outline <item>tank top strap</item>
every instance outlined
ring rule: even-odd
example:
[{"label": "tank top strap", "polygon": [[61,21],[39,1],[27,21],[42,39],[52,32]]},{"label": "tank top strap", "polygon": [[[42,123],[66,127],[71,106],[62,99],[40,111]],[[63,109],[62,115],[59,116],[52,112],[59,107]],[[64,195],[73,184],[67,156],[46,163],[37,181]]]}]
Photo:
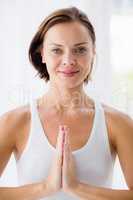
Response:
[{"label": "tank top strap", "polygon": [[[101,141],[101,139],[102,139],[107,152],[111,160],[114,162],[115,156],[116,155],[111,153],[110,142],[108,130],[107,125],[107,121],[105,113],[104,106],[101,104],[103,103],[97,100],[95,100],[96,105],[98,114],[97,121],[98,126],[97,127],[97,133]],[[101,132],[98,131],[99,127],[101,131],[102,130]]]},{"label": "tank top strap", "polygon": [[30,106],[31,116],[32,118],[36,116],[35,112],[36,114],[36,99],[34,98],[30,100]]},{"label": "tank top strap", "polygon": [[35,129],[35,126],[38,126],[38,124],[40,129],[40,120],[38,115],[37,104],[37,99],[33,98],[35,99],[31,99],[30,104],[31,118],[31,128],[33,125]]},{"label": "tank top strap", "polygon": [[41,146],[51,152],[51,151],[55,153],[55,148],[50,144],[48,139],[47,137],[41,121],[38,110],[37,99],[33,99],[31,102],[31,129],[34,129],[31,132],[31,136],[33,140],[38,140],[39,142],[37,143],[40,143],[40,149],[41,147]]}]

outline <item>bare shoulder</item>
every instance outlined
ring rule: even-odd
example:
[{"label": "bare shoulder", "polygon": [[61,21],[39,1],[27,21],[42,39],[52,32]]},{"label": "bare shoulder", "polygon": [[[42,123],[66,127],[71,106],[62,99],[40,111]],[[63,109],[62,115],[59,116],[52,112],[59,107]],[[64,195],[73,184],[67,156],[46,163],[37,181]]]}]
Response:
[{"label": "bare shoulder", "polygon": [[133,119],[127,114],[111,106],[110,106],[103,104],[102,103],[103,109],[104,107],[105,117],[107,122],[108,130],[109,128],[109,133],[114,145],[116,146],[117,144],[116,145],[117,140],[123,137],[127,137],[127,138],[131,136],[131,134],[133,138]]},{"label": "bare shoulder", "polygon": [[0,141],[5,140],[7,142],[11,143],[15,145],[16,141],[17,138],[19,134],[18,135],[19,130],[22,130],[28,120],[30,120],[30,112],[29,105],[24,105],[12,110],[5,113],[1,116],[0,117]]},{"label": "bare shoulder", "polygon": [[15,109],[5,113],[1,116],[0,117],[0,177],[9,160],[12,153],[17,153],[19,149],[20,143],[19,141],[23,141],[24,136],[26,132],[28,126],[28,122],[30,118],[30,110],[28,105],[27,105]]},{"label": "bare shoulder", "polygon": [[133,120],[130,116],[111,107],[104,105],[103,105],[108,125],[110,130],[109,132],[116,150],[120,163],[126,182],[129,188],[132,189],[133,187],[133,175],[132,171],[133,167],[133,127]]}]

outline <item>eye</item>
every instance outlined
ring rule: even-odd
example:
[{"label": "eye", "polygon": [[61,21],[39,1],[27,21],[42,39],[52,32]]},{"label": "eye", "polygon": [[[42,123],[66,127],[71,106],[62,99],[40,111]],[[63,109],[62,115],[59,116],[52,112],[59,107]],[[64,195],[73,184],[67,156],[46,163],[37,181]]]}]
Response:
[{"label": "eye", "polygon": [[79,54],[85,54],[87,52],[87,48],[85,47],[79,47],[75,49],[74,48],[74,53]]},{"label": "eye", "polygon": [[52,48],[52,52],[55,54],[59,54],[63,51],[61,49],[57,48],[53,49]]}]

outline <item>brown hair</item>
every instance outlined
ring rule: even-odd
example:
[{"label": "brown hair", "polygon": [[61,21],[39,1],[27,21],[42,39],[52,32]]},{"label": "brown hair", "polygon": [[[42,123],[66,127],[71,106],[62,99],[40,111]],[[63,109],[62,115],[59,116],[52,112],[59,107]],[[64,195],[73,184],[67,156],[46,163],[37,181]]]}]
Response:
[{"label": "brown hair", "polygon": [[[29,50],[29,59],[31,63],[35,68],[38,72],[38,74],[40,78],[45,80],[46,82],[49,81],[49,76],[46,65],[45,63],[42,63],[41,50],[42,45],[43,43],[44,37],[49,28],[57,24],[65,22],[73,22],[77,21],[84,25],[88,30],[92,40],[92,41],[95,46],[95,39],[96,41],[95,33],[94,29],[86,14],[82,11],[75,7],[71,7],[69,8],[59,9],[55,11],[45,18],[44,20],[39,27],[37,32],[33,38],[30,45]],[[84,81],[85,85],[86,83],[87,85],[90,74],[88,74]]]}]

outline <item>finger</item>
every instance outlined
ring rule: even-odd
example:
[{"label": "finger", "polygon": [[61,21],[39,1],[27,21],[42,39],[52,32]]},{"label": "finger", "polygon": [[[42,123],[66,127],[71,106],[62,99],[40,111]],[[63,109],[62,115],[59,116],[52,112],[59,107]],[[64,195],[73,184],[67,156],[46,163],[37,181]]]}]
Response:
[{"label": "finger", "polygon": [[59,133],[58,134],[56,148],[57,152],[57,156],[59,159],[63,159],[63,146],[65,134],[63,126],[59,126]]},{"label": "finger", "polygon": [[64,158],[65,162],[68,162],[69,160],[70,155],[68,154],[70,154],[69,149],[68,135],[68,133],[66,130],[65,134],[65,138],[64,151]]},{"label": "finger", "polygon": [[69,133],[69,129],[68,126],[65,130],[65,134],[66,132],[65,137],[65,144],[67,144],[67,149],[70,151],[71,150],[70,145]]},{"label": "finger", "polygon": [[59,128],[58,136],[57,137],[57,141],[56,148],[59,149],[60,149],[61,145],[63,141],[64,135],[64,130],[63,126],[60,125]]}]

